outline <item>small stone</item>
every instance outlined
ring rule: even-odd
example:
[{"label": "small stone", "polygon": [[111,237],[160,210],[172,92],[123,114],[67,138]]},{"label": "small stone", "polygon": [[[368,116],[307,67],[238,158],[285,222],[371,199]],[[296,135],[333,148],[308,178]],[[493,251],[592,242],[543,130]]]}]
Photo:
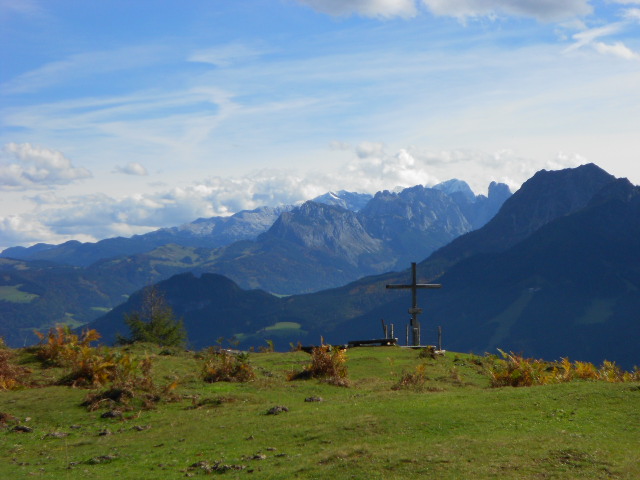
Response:
[{"label": "small stone", "polygon": [[256,460],[264,460],[268,457],[266,455],[259,453],[251,457],[251,459]]},{"label": "small stone", "polygon": [[65,432],[51,432],[46,435],[46,437],[57,438],[64,438],[68,436],[69,434]]},{"label": "small stone", "polygon": [[138,431],[142,431],[150,429],[152,427],[149,425],[136,425],[132,427],[132,429]]},{"label": "small stone", "polygon": [[322,402],[325,400],[321,397],[317,396],[311,396],[313,397],[309,397],[305,398],[305,402]]},{"label": "small stone", "polygon": [[265,449],[268,451],[274,451],[278,450],[274,447],[269,447]]},{"label": "small stone", "polygon": [[103,429],[105,430],[101,430],[98,434],[98,436],[107,436],[112,435],[112,432],[108,429]]},{"label": "small stone", "polygon": [[281,413],[288,412],[290,412],[289,411],[288,407],[284,406],[275,406],[270,409],[267,412],[268,415],[277,415]]},{"label": "small stone", "polygon": [[247,440],[253,440],[256,438],[252,435],[250,435],[250,436],[245,439]]},{"label": "small stone", "polygon": [[122,416],[122,412],[118,410],[109,410],[111,411],[104,412],[101,416],[101,418],[118,418]]},{"label": "small stone", "polygon": [[86,462],[87,464],[94,465],[109,462],[117,458],[117,456],[113,455],[102,455],[100,456],[94,457]]},{"label": "small stone", "polygon": [[33,428],[23,425],[17,425],[13,427],[12,431],[23,433],[29,433],[33,432]]}]

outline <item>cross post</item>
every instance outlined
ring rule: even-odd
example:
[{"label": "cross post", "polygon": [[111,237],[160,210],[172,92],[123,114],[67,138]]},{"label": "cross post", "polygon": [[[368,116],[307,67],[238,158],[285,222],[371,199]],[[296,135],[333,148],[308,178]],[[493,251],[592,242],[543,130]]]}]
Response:
[{"label": "cross post", "polygon": [[407,312],[412,315],[410,323],[412,335],[412,342],[413,346],[420,346],[421,342],[420,337],[420,324],[418,320],[418,315],[424,311],[417,306],[417,289],[434,289],[441,288],[442,284],[418,284],[417,281],[416,262],[411,262],[412,270],[412,283],[409,285],[386,285],[386,289],[411,289],[412,295],[412,306]]}]

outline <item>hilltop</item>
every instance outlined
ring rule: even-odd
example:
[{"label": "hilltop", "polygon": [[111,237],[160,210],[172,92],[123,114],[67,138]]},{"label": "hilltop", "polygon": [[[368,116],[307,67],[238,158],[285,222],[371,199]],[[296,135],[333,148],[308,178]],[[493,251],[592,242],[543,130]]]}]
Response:
[{"label": "hilltop", "polygon": [[[303,352],[249,354],[249,361],[258,375],[251,383],[204,383],[199,376],[204,352],[169,351],[148,345],[137,345],[118,352],[152,359],[154,378],[159,386],[178,381],[170,396],[146,410],[141,403],[120,404],[105,400],[89,408],[81,405],[86,398],[105,390],[51,385],[65,373],[59,368],[42,368],[28,351],[17,352],[20,362],[32,369],[39,388],[1,392],[0,399],[0,475],[4,478],[74,478],[169,479],[223,473],[229,478],[264,478],[407,479],[425,476],[447,479],[474,478],[634,479],[640,476],[638,399],[640,384],[581,381],[526,388],[489,388],[486,358],[453,353],[438,358],[419,358],[419,351],[394,347],[351,349],[347,354],[349,388],[334,386],[317,379],[288,381],[287,375],[310,363],[309,356]],[[407,374],[423,375],[423,382],[400,384]],[[281,407],[279,416],[267,414],[275,407]],[[24,432],[13,430],[18,426],[28,427]]]}]

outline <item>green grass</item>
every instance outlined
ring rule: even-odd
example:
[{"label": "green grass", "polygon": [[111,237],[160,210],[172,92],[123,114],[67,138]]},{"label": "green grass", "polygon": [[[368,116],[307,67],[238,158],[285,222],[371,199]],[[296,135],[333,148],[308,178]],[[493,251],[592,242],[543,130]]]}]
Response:
[{"label": "green grass", "polygon": [[[166,479],[206,476],[204,469],[189,467],[201,461],[246,466],[245,470],[224,472],[226,478],[410,479],[430,476],[443,479],[571,479],[640,479],[640,384],[634,383],[576,382],[529,388],[491,388],[478,358],[449,352],[444,358],[421,360],[415,350],[392,347],[348,350],[349,388],[331,386],[316,380],[286,381],[286,372],[301,370],[311,358],[303,352],[251,354],[250,359],[259,377],[251,383],[204,383],[198,377],[199,363],[189,351],[162,356],[158,348],[134,344],[129,351],[154,356],[156,383],[168,383],[179,377],[181,401],[160,404],[155,410],[125,412],[126,419],[102,419],[101,411],[89,412],[80,405],[88,390],[51,386],[0,393],[0,411],[16,416],[35,431],[23,434],[0,428],[0,478],[32,478],[73,479],[79,478]],[[425,362],[426,383],[420,388],[394,389],[403,373],[411,372]],[[58,370],[42,370],[26,351],[19,356],[43,385],[62,373]],[[289,412],[267,416],[266,411],[276,405],[288,406]],[[323,402],[304,402],[310,396],[323,397]],[[56,432],[69,434],[62,438],[47,435]],[[110,429],[112,435],[98,436],[103,429]],[[134,426],[151,427],[139,431]]]},{"label": "green grass", "polygon": [[302,326],[298,323],[294,322],[277,322],[276,324],[266,327],[264,330],[268,332],[283,330],[292,331],[300,330]]},{"label": "green grass", "polygon": [[4,301],[16,303],[29,303],[33,300],[39,297],[39,295],[25,292],[21,291],[20,288],[23,285],[14,285],[12,286],[0,286],[0,301]]}]

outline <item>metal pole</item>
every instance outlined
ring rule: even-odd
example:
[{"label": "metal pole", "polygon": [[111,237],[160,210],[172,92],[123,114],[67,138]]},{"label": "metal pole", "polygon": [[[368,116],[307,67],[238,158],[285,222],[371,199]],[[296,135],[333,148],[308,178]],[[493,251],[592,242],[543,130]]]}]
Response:
[{"label": "metal pole", "polygon": [[441,351],[442,351],[442,327],[440,326],[438,326],[438,350]]}]

